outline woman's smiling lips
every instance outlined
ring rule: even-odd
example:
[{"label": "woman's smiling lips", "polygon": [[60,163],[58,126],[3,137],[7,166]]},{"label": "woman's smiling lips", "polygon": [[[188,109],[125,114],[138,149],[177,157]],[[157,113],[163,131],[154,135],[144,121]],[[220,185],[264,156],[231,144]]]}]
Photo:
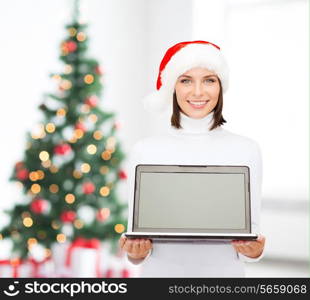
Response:
[{"label": "woman's smiling lips", "polygon": [[187,101],[190,105],[192,108],[196,109],[200,109],[204,108],[209,101],[210,100],[205,100],[201,101],[203,100],[197,101],[193,101],[187,100]]}]

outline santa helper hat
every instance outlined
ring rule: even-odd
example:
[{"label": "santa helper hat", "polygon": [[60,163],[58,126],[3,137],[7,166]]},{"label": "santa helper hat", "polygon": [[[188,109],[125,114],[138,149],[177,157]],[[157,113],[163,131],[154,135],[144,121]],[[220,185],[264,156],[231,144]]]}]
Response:
[{"label": "santa helper hat", "polygon": [[228,66],[220,50],[220,47],[210,42],[200,40],[198,41],[193,41],[181,42],[168,49],[163,58],[160,64],[157,82],[156,91],[147,96],[142,101],[145,109],[150,112],[163,112],[172,107],[174,87],[178,77],[190,69],[197,67],[203,67],[217,74],[221,82],[223,92],[227,91],[229,73]]}]

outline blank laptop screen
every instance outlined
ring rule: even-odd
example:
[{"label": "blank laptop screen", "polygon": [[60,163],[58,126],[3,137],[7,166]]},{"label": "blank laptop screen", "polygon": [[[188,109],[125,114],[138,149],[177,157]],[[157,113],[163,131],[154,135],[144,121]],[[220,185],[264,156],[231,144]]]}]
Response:
[{"label": "blank laptop screen", "polygon": [[135,227],[136,230],[165,232],[171,230],[177,232],[242,232],[248,232],[246,224],[246,202],[245,175],[242,173],[231,173],[227,174],[219,173],[183,173],[141,172],[139,180],[139,201],[134,205],[138,205],[138,212]]}]

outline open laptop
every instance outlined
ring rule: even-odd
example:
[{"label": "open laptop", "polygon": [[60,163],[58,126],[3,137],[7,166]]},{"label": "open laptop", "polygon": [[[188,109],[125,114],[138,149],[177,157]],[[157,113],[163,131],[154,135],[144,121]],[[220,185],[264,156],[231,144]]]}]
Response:
[{"label": "open laptop", "polygon": [[132,223],[128,225],[128,230],[124,235],[129,238],[168,239],[178,239],[182,240],[195,239],[227,239],[252,240],[257,238],[257,234],[252,233],[251,224],[250,183],[250,171],[248,166],[197,165],[171,165],[141,164],[136,166],[135,173],[134,203],[129,213],[132,217]]}]

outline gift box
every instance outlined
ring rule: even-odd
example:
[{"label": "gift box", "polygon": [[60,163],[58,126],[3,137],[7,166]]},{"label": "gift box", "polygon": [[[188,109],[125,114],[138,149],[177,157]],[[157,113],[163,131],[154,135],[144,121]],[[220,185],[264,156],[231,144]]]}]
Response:
[{"label": "gift box", "polygon": [[19,278],[36,277],[34,278],[43,277],[49,277],[52,269],[53,265],[52,261],[48,258],[42,261],[37,261],[32,258],[24,259],[25,260],[17,259],[0,260],[0,277],[8,277]]},{"label": "gift box", "polygon": [[72,242],[68,248],[67,252],[66,261],[66,265],[71,271],[72,276],[77,277],[101,277],[100,262],[100,241],[94,238],[92,239],[77,238],[76,240]]}]

